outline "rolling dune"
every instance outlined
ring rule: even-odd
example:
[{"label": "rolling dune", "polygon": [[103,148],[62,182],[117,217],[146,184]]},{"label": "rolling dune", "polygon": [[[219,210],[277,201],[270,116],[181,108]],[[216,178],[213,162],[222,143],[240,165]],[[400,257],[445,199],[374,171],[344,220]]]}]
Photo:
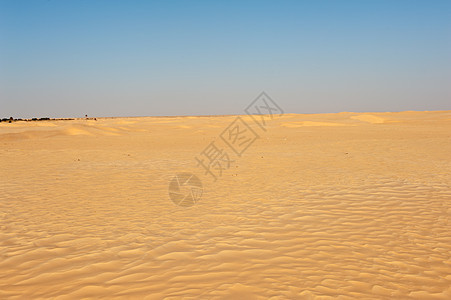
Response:
[{"label": "rolling dune", "polygon": [[[235,116],[132,118],[100,118],[96,121],[88,120],[0,123],[0,299],[78,299],[82,298],[191,299],[451,299],[451,112],[350,113],[301,115],[288,114],[269,122],[265,132],[261,130],[247,117],[242,117],[260,136],[240,158],[229,151],[232,163],[215,182],[194,160],[213,141],[220,142],[219,134],[234,120]],[[168,183],[179,172],[195,173],[202,181],[203,195],[198,203],[190,207],[176,206],[168,196]]]}]

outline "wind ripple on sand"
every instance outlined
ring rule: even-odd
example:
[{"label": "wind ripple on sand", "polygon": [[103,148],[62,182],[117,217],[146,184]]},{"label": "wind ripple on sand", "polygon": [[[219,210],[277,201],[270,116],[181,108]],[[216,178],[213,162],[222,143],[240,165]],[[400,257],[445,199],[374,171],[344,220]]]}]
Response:
[{"label": "wind ripple on sand", "polygon": [[[422,132],[432,132],[419,140],[416,125],[412,134],[408,126],[362,124],[364,131],[358,126],[336,126],[292,129],[281,126],[256,143],[233,168],[215,183],[203,177],[205,193],[201,201],[192,208],[181,208],[171,204],[167,194],[167,183],[173,173],[182,168],[190,168],[188,162],[210,140],[189,136],[189,130],[176,122],[162,124],[144,120],[146,125],[106,123],[94,128],[72,124],[64,128],[57,128],[58,132],[74,128],[87,131],[93,135],[63,134],[42,138],[8,140],[0,155],[3,177],[0,187],[0,299],[54,298],[59,299],[101,298],[194,299],[451,299],[450,176],[445,170],[450,166],[449,123],[425,125]],[[191,118],[187,126],[198,128],[200,120]],[[102,134],[106,127],[115,128],[113,136]],[[330,118],[318,122],[342,123]],[[216,126],[228,125],[228,121],[217,121]],[[386,130],[385,126],[396,126],[394,130]],[[186,148],[197,148],[192,153]]]}]

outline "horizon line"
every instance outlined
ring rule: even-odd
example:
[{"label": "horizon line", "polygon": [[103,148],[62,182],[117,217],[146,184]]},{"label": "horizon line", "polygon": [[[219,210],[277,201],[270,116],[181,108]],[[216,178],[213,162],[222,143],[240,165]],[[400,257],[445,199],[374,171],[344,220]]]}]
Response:
[{"label": "horizon line", "polygon": [[[116,116],[98,117],[94,116],[82,117],[43,117],[21,118],[14,118],[15,117],[2,118],[0,116],[0,120],[9,120],[11,118],[15,121],[44,121],[67,120],[87,120],[100,119],[123,118],[167,118],[190,117],[221,117],[244,116],[248,116],[248,114],[202,114],[198,115],[174,115],[152,116]],[[319,114],[323,115],[328,114],[356,113],[395,113],[418,112],[451,112],[451,108],[450,110],[413,110],[391,111],[348,111],[320,113],[284,113],[280,115],[312,115]],[[261,115],[270,115],[268,114],[258,114]]]}]

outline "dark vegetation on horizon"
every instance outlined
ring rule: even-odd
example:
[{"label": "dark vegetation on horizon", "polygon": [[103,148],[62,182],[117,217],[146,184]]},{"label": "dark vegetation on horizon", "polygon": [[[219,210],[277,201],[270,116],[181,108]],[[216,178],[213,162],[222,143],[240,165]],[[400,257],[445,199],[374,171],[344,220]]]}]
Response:
[{"label": "dark vegetation on horizon", "polygon": [[31,121],[46,121],[50,120],[54,121],[63,120],[75,120],[72,118],[50,118],[46,117],[42,118],[21,119],[22,118],[15,119],[12,117],[8,118],[4,118],[0,119],[0,122],[6,122],[10,123],[20,121],[30,122]]}]

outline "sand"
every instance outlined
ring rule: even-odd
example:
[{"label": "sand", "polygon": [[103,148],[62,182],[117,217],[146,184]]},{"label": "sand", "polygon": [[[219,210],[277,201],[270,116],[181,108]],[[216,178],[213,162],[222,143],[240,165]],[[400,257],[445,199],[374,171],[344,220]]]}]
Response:
[{"label": "sand", "polygon": [[[239,157],[229,151],[233,161],[216,181],[194,160],[213,141],[220,143],[220,133],[234,120],[235,116],[146,118],[111,118],[88,120],[0,123],[0,299],[34,299],[39,298],[70,299],[91,298],[186,299],[451,299],[451,111],[426,112],[321,114],[315,115],[287,114],[268,123],[266,132],[244,117],[260,137]],[[169,197],[167,184],[179,172],[192,172],[202,181],[203,195],[195,205],[188,207],[176,206]]]}]

